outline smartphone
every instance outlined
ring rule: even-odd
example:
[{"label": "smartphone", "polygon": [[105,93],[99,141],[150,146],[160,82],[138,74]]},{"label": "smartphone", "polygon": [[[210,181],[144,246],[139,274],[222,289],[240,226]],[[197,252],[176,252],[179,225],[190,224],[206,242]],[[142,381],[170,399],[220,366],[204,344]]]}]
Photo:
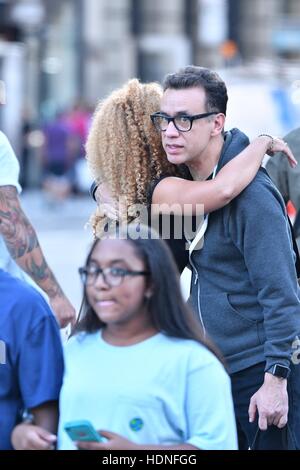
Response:
[{"label": "smartphone", "polygon": [[74,441],[94,441],[101,442],[102,440],[101,436],[97,432],[91,423],[87,420],[81,420],[69,422],[64,425],[64,429],[67,433],[70,438]]}]

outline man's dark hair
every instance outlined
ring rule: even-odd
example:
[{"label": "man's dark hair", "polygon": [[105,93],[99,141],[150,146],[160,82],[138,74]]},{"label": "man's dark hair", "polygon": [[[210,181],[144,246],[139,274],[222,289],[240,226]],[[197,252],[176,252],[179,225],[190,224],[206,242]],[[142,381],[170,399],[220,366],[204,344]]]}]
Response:
[{"label": "man's dark hair", "polygon": [[206,68],[197,66],[187,66],[175,73],[169,74],[164,78],[163,87],[164,91],[170,88],[176,90],[197,87],[201,87],[205,90],[206,96],[206,111],[209,112],[217,111],[226,115],[226,110],[228,98],[226,85],[217,73]]}]

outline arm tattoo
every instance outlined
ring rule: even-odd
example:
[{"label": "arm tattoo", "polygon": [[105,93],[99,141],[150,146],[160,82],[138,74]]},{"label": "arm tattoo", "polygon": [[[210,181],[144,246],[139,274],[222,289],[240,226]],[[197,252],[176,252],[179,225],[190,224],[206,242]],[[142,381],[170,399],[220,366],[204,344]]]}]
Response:
[{"label": "arm tattoo", "polygon": [[16,189],[12,186],[4,186],[0,188],[0,231],[6,243],[8,250],[14,260],[29,253],[39,245],[36,234],[32,226],[20,207]]},{"label": "arm tattoo", "polygon": [[44,257],[42,257],[41,262],[37,263],[35,259],[32,256],[30,259],[26,260],[25,265],[25,270],[39,285],[43,286],[47,285],[47,288],[43,288],[47,293],[49,297],[59,296],[63,296],[63,292],[61,288],[57,282],[52,272],[49,268]]},{"label": "arm tattoo", "polygon": [[42,252],[34,229],[24,213],[21,209],[17,193],[16,188],[12,186],[2,186],[0,189],[0,233],[3,237],[9,252],[12,257],[21,267],[50,297],[63,295],[62,291],[47,263]]}]

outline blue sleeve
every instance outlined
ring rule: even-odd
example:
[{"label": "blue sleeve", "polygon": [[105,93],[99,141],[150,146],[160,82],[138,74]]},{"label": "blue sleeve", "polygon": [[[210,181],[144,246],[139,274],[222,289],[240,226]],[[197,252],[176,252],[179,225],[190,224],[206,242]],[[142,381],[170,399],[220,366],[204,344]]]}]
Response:
[{"label": "blue sleeve", "polygon": [[257,291],[257,299],[263,311],[266,340],[265,345],[266,371],[277,362],[289,367],[293,349],[293,343],[300,332],[300,312],[299,291],[296,274],[295,261],[290,230],[286,215],[284,203],[282,198],[277,190],[264,174],[258,174],[256,178],[234,202],[230,218],[230,232],[234,242],[243,255],[248,272],[250,281]]},{"label": "blue sleeve", "polygon": [[42,303],[39,307],[47,310],[46,314],[33,326],[26,338],[21,348],[19,355],[18,372],[19,376],[20,392],[26,408],[30,409],[40,405],[48,401],[58,400],[60,390],[62,383],[63,371],[64,367],[62,347],[59,329],[55,318],[46,304],[42,299]]},{"label": "blue sleeve", "polygon": [[237,440],[235,419],[231,391],[231,386],[229,377],[221,364],[216,358],[212,356],[210,360],[204,365],[199,356],[202,353],[198,351],[193,356],[190,362],[190,368],[187,381],[186,413],[188,425],[188,438],[185,442],[203,450],[237,450]]}]

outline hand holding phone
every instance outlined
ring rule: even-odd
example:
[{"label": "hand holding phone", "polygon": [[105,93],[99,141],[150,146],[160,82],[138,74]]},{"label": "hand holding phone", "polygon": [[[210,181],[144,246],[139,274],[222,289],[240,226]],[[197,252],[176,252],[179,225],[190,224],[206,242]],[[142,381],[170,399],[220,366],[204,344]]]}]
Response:
[{"label": "hand holding phone", "polygon": [[90,422],[91,421],[85,420],[80,420],[76,421],[69,422],[64,425],[64,429],[67,433],[70,438],[74,441],[90,441],[103,442],[101,437]]}]

